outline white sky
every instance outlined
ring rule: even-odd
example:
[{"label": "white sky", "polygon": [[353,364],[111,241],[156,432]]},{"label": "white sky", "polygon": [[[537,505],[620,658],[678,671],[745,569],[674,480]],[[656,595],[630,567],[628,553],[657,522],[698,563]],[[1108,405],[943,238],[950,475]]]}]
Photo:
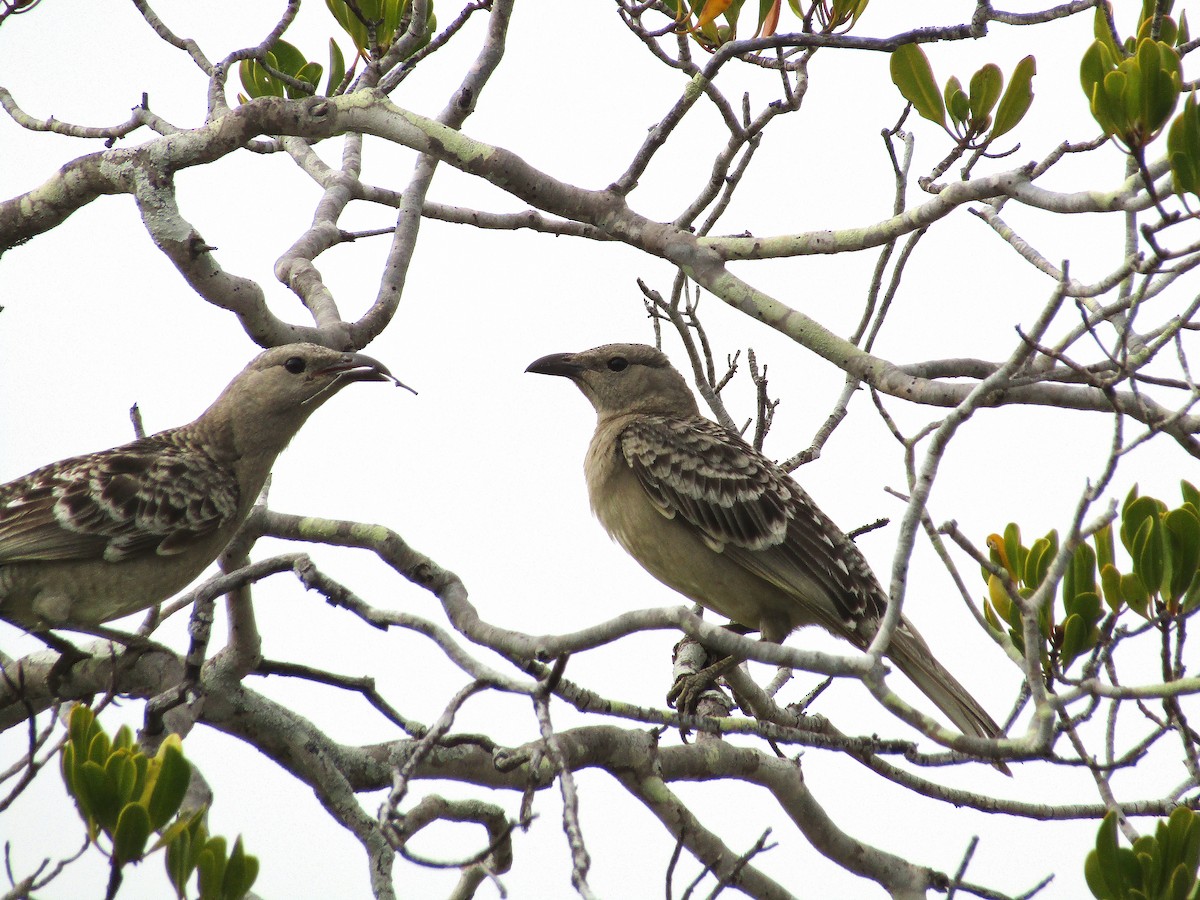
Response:
[{"label": "white sky", "polygon": [[[317,415],[277,465],[271,499],[276,510],[384,523],[463,578],[485,620],[534,633],[562,633],[631,609],[679,602],[625,556],[590,518],[580,468],[593,413],[571,385],[522,374],[536,356],[618,340],[651,341],[635,278],[668,292],[671,268],[622,246],[425,222],[401,307],[389,330],[368,348],[421,396],[366,385],[350,388]],[[137,401],[151,431],[193,419],[256,350],[231,315],[202,303],[150,243],[129,196],[102,198],[0,261],[0,481],[55,459],[128,441],[128,406]],[[514,16],[506,58],[464,129],[471,136],[506,147],[562,180],[594,188],[610,183],[683,86],[622,29],[610,4],[522,0]],[[804,111],[773,127],[720,231],[769,234],[870,224],[890,214],[892,174],[879,135],[903,109],[882,55],[819,53]],[[146,90],[153,110],[181,128],[202,121],[205,81],[186,54],[160,43],[130,5],[46,2],[0,27],[0,81],[30,115],[93,125],[119,123]],[[1096,824],[1041,824],[958,809],[911,796],[838,755],[809,751],[802,762],[807,783],[844,831],[916,862],[953,872],[971,834],[983,836],[968,878],[1016,894],[1056,871],[1048,897],[1082,896],[1082,863]],[[1068,412],[1009,409],[978,416],[961,434],[932,497],[933,520],[955,519],[977,543],[1015,518],[1029,537],[1066,524],[1077,492],[1104,460],[1109,423]],[[1003,358],[1053,289],[964,210],[934,230],[916,255],[876,352],[897,362],[950,356]],[[217,791],[211,829],[230,838],[240,832],[263,863],[256,891],[266,897],[367,896],[364,853],[304,789],[250,748],[201,727],[185,746]],[[241,153],[178,176],[180,206],[230,272],[258,280],[277,314],[308,325],[300,305],[272,276],[273,263],[308,223],[319,191],[286,158]],[[431,723],[465,678],[418,638],[366,629],[282,576],[257,591],[266,654],[351,675],[372,674],[404,714]],[[1091,36],[1091,15],[1039,29],[994,28],[988,41],[927,48],[939,80],[1037,53],[1036,100],[1009,165],[1042,157],[1061,140],[1094,136],[1075,67]],[[766,452],[780,460],[807,446],[841,389],[843,375],[793,343],[707,298],[701,312],[720,355],[750,345],[770,367],[772,391],[783,399]],[[780,846],[754,862],[802,896],[878,896],[879,890],[831,865],[800,838],[781,812],[738,783],[673,786],[735,850],[747,849],[768,825]],[[796,474],[844,529],[902,512],[883,487],[905,488],[900,453],[861,392],[820,460]],[[606,898],[658,895],[673,843],[656,821],[602,774],[578,775],[593,889]],[[972,623],[926,548],[916,556],[906,610],[944,662],[998,718],[1004,717],[1019,675]],[[738,265],[740,275],[843,335],[857,322],[875,254]],[[695,196],[724,137],[711,108],[700,104],[645,176],[630,202],[643,215],[670,219]],[[660,706],[669,682],[670,633],[651,634],[572,658],[567,677],[622,700]],[[1112,268],[1121,251],[1120,217],[1060,219],[1012,206],[1006,218],[1051,260],[1071,259],[1073,276],[1089,281]],[[20,875],[43,856],[68,852],[82,832],[51,771],[0,822]],[[261,39],[282,5],[169,1],[155,7],[175,33],[197,38],[211,60]],[[543,792],[531,832],[515,835],[511,898],[572,895],[556,791]],[[0,116],[0,197],[25,192],[98,143],[27,133]],[[397,735],[362,702],[335,692],[252,678],[251,687],[292,703],[343,742],[384,741]],[[437,602],[358,551],[312,550],[320,563],[372,603],[444,620]],[[982,767],[936,773],[948,783],[1044,802],[1095,802],[1086,774],[1026,764],[1009,781]],[[371,303],[388,238],[341,246],[317,262],[348,318]],[[482,18],[408,80],[392,98],[399,105],[436,116],[478,45]],[[526,702],[489,693],[470,702],[456,725],[514,744],[535,739],[538,726]],[[848,733],[911,735],[854,683],[831,688],[817,708]],[[1121,497],[1133,482],[1172,503],[1190,460],[1165,445],[1133,454],[1113,487]],[[1112,189],[1122,180],[1123,158],[1108,149],[1052,173],[1046,187]],[[441,166],[430,199],[498,211],[521,209],[499,191]],[[320,61],[330,34],[349,46],[320,3],[310,2],[286,38]],[[399,189],[411,174],[412,154],[367,141],[364,180]],[[404,896],[442,896],[457,877],[397,863],[397,890]],[[43,894],[49,898],[95,894],[104,868],[93,853]],[[755,109],[776,94],[777,75],[726,67],[726,96],[749,90]],[[910,5],[873,4],[856,33],[881,36],[900,30]],[[929,170],[948,148],[931,123],[909,120],[917,135],[917,173]],[[130,875],[122,898],[164,896],[158,858]],[[889,571],[895,527],[866,536],[860,545],[881,577]],[[420,783],[416,791],[489,798],[516,813],[519,796]],[[346,228],[393,225],[387,208],[350,207]],[[973,3],[927,3],[929,25],[964,20]],[[1164,790],[1143,772],[1116,782],[1128,800]],[[909,429],[938,411],[887,405]],[[40,646],[5,626],[0,639],[9,654]],[[817,680],[801,673],[781,699],[797,701]],[[425,838],[415,850],[452,857],[454,844]],[[827,637],[807,631],[790,642],[839,651]],[[749,416],[749,388],[734,388],[735,419]],[[14,758],[23,736],[0,738],[0,761]],[[182,616],[160,636],[184,650]],[[581,721],[560,705],[553,708],[560,729]],[[342,144],[330,140],[319,151],[336,162]],[[137,723],[142,704],[127,703],[123,717]],[[1138,4],[1118,3],[1124,25]]]}]

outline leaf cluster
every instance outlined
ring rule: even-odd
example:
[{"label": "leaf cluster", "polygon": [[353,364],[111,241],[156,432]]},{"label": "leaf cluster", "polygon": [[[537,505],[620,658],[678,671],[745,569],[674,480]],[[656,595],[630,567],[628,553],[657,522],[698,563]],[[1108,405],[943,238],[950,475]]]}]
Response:
[{"label": "leaf cluster", "polygon": [[[381,57],[409,25],[410,0],[326,0],[326,6],[336,22],[350,37],[356,52],[350,71],[351,79],[359,59],[373,60]],[[308,59],[297,47],[281,39],[275,42],[262,60],[246,59],[239,63],[239,74],[245,93],[241,101],[267,96],[299,98],[317,93],[325,67]],[[344,54],[335,40],[330,38],[325,96],[333,96],[343,89],[343,82],[348,80]],[[425,45],[436,26],[431,4],[423,39],[413,52]],[[281,73],[290,80],[279,78],[275,73]]]},{"label": "leaf cluster", "polygon": [[1174,810],[1166,821],[1159,820],[1154,836],[1144,835],[1134,840],[1132,848],[1119,847],[1117,836],[1117,815],[1112,810],[1107,814],[1098,831],[1095,848],[1087,856],[1084,869],[1087,885],[1097,900],[1199,900],[1200,884],[1197,880],[1197,869],[1200,864],[1200,815],[1181,806]]},{"label": "leaf cluster", "polygon": [[[316,94],[324,68],[318,63],[308,61],[303,53],[293,45],[281,39],[277,41],[265,55],[265,65],[254,59],[242,60],[239,65],[239,75],[243,86],[249,98],[272,96],[295,99]],[[329,77],[325,94],[331,95],[341,82],[345,74],[344,58],[338,45],[331,38],[330,45]],[[307,89],[286,82],[271,74],[272,69],[306,85]]]},{"label": "leaf cluster", "polygon": [[[379,59],[408,27],[410,11],[410,0],[326,0],[326,5],[336,21],[350,37],[359,55],[365,59],[374,60]],[[429,7],[429,15],[424,32],[425,37],[420,46],[424,46],[437,26],[432,3]]]},{"label": "leaf cluster", "polygon": [[[1101,638],[1100,626],[1106,606],[1114,617],[1127,607],[1143,618],[1187,616],[1200,605],[1200,492],[1187,481],[1181,483],[1183,503],[1173,510],[1156,498],[1139,496],[1136,485],[1123,503],[1116,532],[1130,560],[1123,571],[1117,567],[1113,524],[1107,525],[1075,549],[1061,583],[1061,602],[1051,596],[1039,609],[1039,628],[1044,644],[1041,655],[1048,671],[1052,659],[1066,671],[1078,657],[1095,649]],[[1021,598],[1030,598],[1041,585],[1058,550],[1058,535],[1054,530],[1024,547],[1018,525],[1010,522],[1002,536],[996,533],[987,538],[992,562],[1009,576],[1005,579],[983,568],[988,591],[983,610],[988,623],[999,631],[1005,628],[1016,646],[1024,651],[1021,614],[1009,591],[1014,589]]]},{"label": "leaf cluster", "polygon": [[[203,820],[204,808],[186,815],[179,815],[191,775],[191,765],[185,760],[179,735],[168,735],[153,758],[147,757],[135,744],[131,730],[123,725],[111,740],[88,707],[79,704],[70,711],[67,739],[60,756],[62,778],[86,826],[88,839],[109,856],[114,876],[109,885],[120,884],[119,872],[126,864],[139,862],[148,854],[166,847],[166,867],[177,897],[184,898],[191,874],[198,871],[200,900],[239,900],[247,894],[258,875],[258,859],[245,853],[239,836],[231,853],[225,854],[225,838],[207,836]],[[147,850],[151,835],[160,835]],[[102,835],[106,839],[107,849],[98,842]]]},{"label": "leaf cluster", "polygon": [[[1123,40],[1113,31],[1111,7],[1104,3],[1096,8],[1094,29],[1095,39],[1084,54],[1080,68],[1081,83],[1093,116],[1106,135],[1114,137],[1128,152],[1137,156],[1166,129],[1183,91],[1182,61],[1176,48],[1190,41],[1185,12],[1177,24],[1171,16],[1164,14],[1156,18],[1156,3],[1145,0],[1138,22],[1136,36]],[[1173,174],[1176,193],[1200,194],[1200,118],[1193,95],[1168,129],[1168,160]],[[1163,3],[1164,13],[1171,12],[1172,2]]]},{"label": "leaf cluster", "polygon": [[1030,108],[1033,99],[1032,78],[1037,71],[1034,56],[1027,56],[1017,63],[1006,90],[1002,70],[994,64],[987,63],[973,74],[966,91],[957,77],[951,76],[939,91],[929,60],[920,45],[904,44],[890,55],[890,70],[893,83],[921,116],[939,125],[964,146],[983,147],[1016,127]]},{"label": "leaf cluster", "polygon": [[[666,6],[675,17],[678,33],[686,33],[707,49],[711,50],[737,38],[739,24],[747,0],[663,0]],[[816,21],[820,33],[843,33],[852,29],[866,9],[869,0],[813,0],[806,10],[800,0],[788,0],[788,6],[796,17],[802,20],[805,32],[811,30],[811,22]],[[783,4],[781,0],[759,0],[757,7],[757,19],[753,37],[769,37],[777,32]]]}]

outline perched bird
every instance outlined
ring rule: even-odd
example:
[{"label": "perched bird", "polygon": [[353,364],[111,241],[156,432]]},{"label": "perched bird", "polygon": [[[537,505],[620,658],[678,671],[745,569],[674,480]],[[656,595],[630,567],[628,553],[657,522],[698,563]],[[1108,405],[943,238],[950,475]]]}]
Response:
[{"label": "perched bird", "polygon": [[[551,354],[531,363],[528,372],[569,377],[597,410],[597,426],[586,455],[585,470],[592,509],[608,533],[655,578],[696,602],[759,634],[764,641],[781,642],[796,628],[815,624],[863,649],[875,635],[887,603],[885,593],[856,546],[784,471],[727,428],[702,416],[685,380],[658,349],[640,344],[610,344],[579,353]],[[959,729],[970,736],[996,737],[1003,732],[967,690],[933,657],[926,643],[907,620],[901,619],[886,654]]]},{"label": "perched bird", "polygon": [[0,487],[0,618],[31,631],[60,627],[85,629],[147,608],[180,591],[216,559],[249,513],[275,461],[312,412],[346,385],[358,381],[397,381],[382,363],[368,356],[300,343],[276,347],[257,355],[196,421],[104,451],[54,462]]}]

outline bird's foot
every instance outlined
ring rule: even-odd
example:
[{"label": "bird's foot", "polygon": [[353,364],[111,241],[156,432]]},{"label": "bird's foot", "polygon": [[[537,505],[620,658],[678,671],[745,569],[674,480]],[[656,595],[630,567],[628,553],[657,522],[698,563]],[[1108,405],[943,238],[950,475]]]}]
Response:
[{"label": "bird's foot", "polygon": [[[681,674],[677,677],[667,696],[668,705],[686,715],[728,715],[729,701],[717,686],[718,679],[737,664],[737,660],[727,657],[697,672]],[[710,701],[715,701],[716,709],[705,708]]]},{"label": "bird's foot", "polygon": [[53,663],[46,677],[46,685],[51,695],[57,697],[65,680],[69,679],[72,669],[81,662],[90,659],[90,655],[80,650],[72,643],[49,632],[38,632],[34,635],[51,649],[59,653],[58,659]]}]

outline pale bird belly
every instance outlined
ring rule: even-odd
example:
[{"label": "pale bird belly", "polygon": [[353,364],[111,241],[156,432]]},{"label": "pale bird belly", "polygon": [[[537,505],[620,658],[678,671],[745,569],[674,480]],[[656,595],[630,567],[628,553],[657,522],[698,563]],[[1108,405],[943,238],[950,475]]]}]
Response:
[{"label": "pale bird belly", "polygon": [[777,589],[736,565],[722,554],[713,550],[698,537],[688,524],[662,515],[643,497],[640,502],[617,504],[602,521],[612,537],[656,579],[710,610],[755,631],[760,628],[765,603],[776,600]]},{"label": "pale bird belly", "polygon": [[176,557],[165,558],[152,556],[101,565],[94,560],[76,562],[58,561],[51,563],[16,563],[0,567],[0,617],[30,629],[98,625],[145,609],[174,595],[190,584],[208,565],[220,548],[216,542],[227,542],[228,534],[210,539],[202,546]]}]

